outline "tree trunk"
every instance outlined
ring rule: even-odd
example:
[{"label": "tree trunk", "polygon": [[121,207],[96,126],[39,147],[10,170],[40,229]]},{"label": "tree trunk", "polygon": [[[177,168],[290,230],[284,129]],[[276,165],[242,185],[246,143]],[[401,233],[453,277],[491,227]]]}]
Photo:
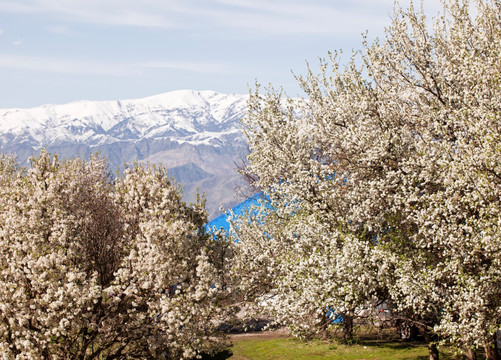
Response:
[{"label": "tree trunk", "polygon": [[476,351],[473,349],[467,349],[464,355],[464,359],[467,360],[477,360]]},{"label": "tree trunk", "polygon": [[427,345],[429,353],[429,359],[432,360],[439,360],[439,354],[436,342],[432,341],[433,340],[431,334],[427,332],[429,331],[423,330],[422,329],[423,336],[424,334],[425,341]]},{"label": "tree trunk", "polygon": [[347,316],[343,315],[344,319],[343,330],[343,339],[345,343],[349,342],[354,339],[353,338],[353,317],[351,316]]},{"label": "tree trunk", "polygon": [[321,338],[327,339],[328,337],[328,331],[327,333],[328,326],[330,322],[329,318],[326,318],[326,316],[322,314],[318,317],[320,317],[319,322],[320,323],[319,328],[320,326],[319,334]]},{"label": "tree trunk", "polygon": [[497,343],[497,339],[496,334],[495,332],[491,337],[490,341],[486,341],[485,346],[485,360],[500,360]]},{"label": "tree trunk", "polygon": [[428,345],[429,356],[430,360],[439,360],[439,354],[437,346],[435,342],[429,342]]}]

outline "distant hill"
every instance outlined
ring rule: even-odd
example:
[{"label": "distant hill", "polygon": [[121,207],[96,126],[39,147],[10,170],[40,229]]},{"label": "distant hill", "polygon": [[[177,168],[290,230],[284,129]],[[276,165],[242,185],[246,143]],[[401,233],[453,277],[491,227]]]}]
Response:
[{"label": "distant hill", "polygon": [[108,158],[112,166],[117,167],[134,161],[151,164],[162,164],[170,169],[171,174],[182,184],[186,200],[191,202],[197,187],[206,194],[208,210],[212,217],[216,216],[221,205],[227,208],[239,202],[233,194],[233,188],[238,176],[234,170],[234,159],[246,155],[247,147],[239,129],[239,122],[246,112],[247,95],[230,95],[207,91],[180,90],[141,99],[110,101],[81,101],[60,105],[46,105],[29,109],[0,109],[0,151],[6,153],[16,153],[22,163],[44,147],[66,158],[79,155],[86,157],[92,152],[99,152]]},{"label": "distant hill", "polygon": [[194,163],[190,161],[189,163],[172,168],[168,169],[171,176],[175,179],[180,183],[188,183],[195,182],[203,180],[207,178],[214,177],[214,175],[206,172]]}]

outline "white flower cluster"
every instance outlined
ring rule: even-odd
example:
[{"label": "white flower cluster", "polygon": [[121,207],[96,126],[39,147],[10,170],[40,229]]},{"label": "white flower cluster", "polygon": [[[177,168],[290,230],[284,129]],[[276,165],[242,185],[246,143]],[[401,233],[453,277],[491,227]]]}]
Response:
[{"label": "white flower cluster", "polygon": [[443,16],[436,18],[431,31],[424,15],[412,7],[404,10],[397,6],[384,40],[365,45],[365,53],[354,55],[351,62],[342,70],[337,53],[321,62],[321,73],[297,77],[307,97],[298,101],[271,89],[263,96],[258,89],[251,96],[248,115],[244,121],[244,131],[250,145],[249,165],[244,172],[271,198],[271,206],[263,206],[251,220],[244,219],[235,226],[238,236],[237,270],[242,274],[243,289],[253,298],[274,293],[273,301],[262,302],[282,321],[301,331],[325,322],[325,309],[330,307],[350,319],[358,310],[385,301],[393,305],[394,310],[420,328],[431,343],[436,335],[467,350],[486,345],[488,356],[501,317],[501,7],[496,0],[445,0]]},{"label": "white flower cluster", "polygon": [[95,156],[88,161],[76,159],[63,162],[43,151],[27,169],[19,168],[11,158],[3,157],[0,161],[0,350],[3,359],[25,359],[164,358],[175,359],[192,358],[203,352],[210,352],[221,346],[221,336],[213,329],[226,314],[219,308],[228,294],[221,282],[221,264],[214,255],[218,245],[199,230],[207,218],[201,202],[190,207],[182,202],[180,191],[163,169],[130,168],[114,179],[109,176],[105,161]]}]

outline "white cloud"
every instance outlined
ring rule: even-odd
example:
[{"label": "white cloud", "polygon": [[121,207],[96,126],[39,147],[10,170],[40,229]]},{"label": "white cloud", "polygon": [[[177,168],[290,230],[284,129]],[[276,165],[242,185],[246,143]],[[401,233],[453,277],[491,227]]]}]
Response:
[{"label": "white cloud", "polygon": [[25,13],[36,12],[36,11],[32,5],[28,4],[24,4],[20,1],[2,1],[4,0],[0,1],[0,10],[1,12],[12,13]]},{"label": "white cloud", "polygon": [[180,62],[158,61],[147,62],[135,65],[140,68],[149,69],[181,70],[193,72],[213,74],[226,73],[232,72],[231,67],[227,64],[213,63],[191,62]]},{"label": "white cloud", "polygon": [[144,26],[151,27],[170,27],[172,26],[169,14],[166,10],[161,1],[146,1],[142,2],[129,0],[120,1],[116,0],[103,1],[99,0],[67,0],[63,1],[53,0],[19,0],[15,2],[7,0],[0,0],[0,12],[33,14],[44,13],[58,14],[63,15],[65,20],[69,19],[86,23],[98,23],[114,25]]},{"label": "white cloud", "polygon": [[133,64],[129,63],[110,63],[47,57],[1,54],[0,52],[0,69],[18,69],[53,73],[113,76],[119,77],[130,76],[139,76],[144,75],[146,71],[165,70],[181,70],[200,73],[207,73],[212,74],[217,73],[226,74],[231,71],[231,66],[224,64],[196,62],[169,62],[165,61],[137,63]]},{"label": "white cloud", "polygon": [[[262,32],[283,33],[304,33],[341,34],[346,33],[359,34],[366,30],[374,30],[379,31],[389,23],[395,0],[363,0],[341,1],[337,0],[323,1],[319,0],[307,2],[296,0],[215,0],[219,3],[226,6],[225,12],[219,14],[219,22],[231,27],[254,29]],[[440,3],[435,0],[424,0],[424,8],[426,13],[435,15],[440,8]],[[409,4],[405,1],[400,2],[404,8]],[[229,12],[232,16],[227,16]]]},{"label": "white cloud", "polygon": [[83,61],[67,59],[44,57],[4,54],[0,54],[0,68],[7,69],[17,69],[48,72],[56,73],[75,74],[102,75],[118,76],[139,75],[139,71],[126,66],[114,64],[110,64],[88,61]]},{"label": "white cloud", "polygon": [[358,34],[368,28],[373,28],[383,24],[388,20],[387,16],[375,15],[358,11],[357,14],[350,13],[350,9],[337,9],[331,6],[298,3],[254,1],[240,0],[235,1],[221,0],[221,2],[234,6],[230,17],[223,13],[219,17],[218,22],[230,27],[237,28],[253,29],[262,32],[289,34],[290,33],[316,33],[331,34],[354,33]]},{"label": "white cloud", "polygon": [[[354,14],[348,14],[343,10],[339,10],[338,1],[332,1],[326,4],[318,1],[307,2],[295,0],[286,1],[280,0],[274,2],[259,0],[252,1],[246,0],[197,0],[189,2],[181,0],[146,0],[142,1],[126,0],[88,0],[84,1],[78,0],[20,0],[16,2],[0,0],[0,11],[7,12],[32,13],[49,13],[65,15],[82,22],[118,25],[157,27],[188,27],[203,24],[214,26],[223,26],[233,28],[247,28],[265,31],[289,33],[306,32],[346,32],[347,27],[351,29],[350,24],[344,19]],[[359,23],[379,21],[373,17],[359,15]],[[390,0],[380,0],[379,1],[390,2]]]},{"label": "white cloud", "polygon": [[52,26],[47,26],[46,28],[49,32],[62,35],[70,35],[72,34],[68,27],[64,25],[54,25]]},{"label": "white cloud", "polygon": [[[379,28],[389,23],[389,15],[392,11],[394,0],[313,0],[309,1],[299,0],[194,0],[106,0],[63,0],[0,0],[0,12],[13,13],[48,13],[62,16],[59,20],[68,20],[90,23],[97,23],[115,25],[169,28],[218,27],[251,29],[259,32],[282,33],[325,33],[329,34],[350,32],[358,34],[366,29]],[[431,9],[433,15],[440,7],[439,2],[435,0],[424,0],[425,10]],[[402,0],[402,6],[407,6],[408,1]]]},{"label": "white cloud", "polygon": [[4,34],[4,32],[1,28],[0,31],[0,36]]}]

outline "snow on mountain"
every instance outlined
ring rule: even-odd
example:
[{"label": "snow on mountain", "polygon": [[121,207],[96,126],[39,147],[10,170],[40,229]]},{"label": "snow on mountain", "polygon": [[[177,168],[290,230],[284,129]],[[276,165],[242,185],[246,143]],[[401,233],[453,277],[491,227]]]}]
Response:
[{"label": "snow on mountain", "polygon": [[61,105],[48,105],[27,109],[0,109],[0,151],[6,153],[17,153],[19,161],[24,162],[29,156],[37,154],[42,147],[63,157],[88,156],[90,152],[99,152],[108,158],[112,166],[118,166],[135,161],[146,163],[161,163],[170,168],[178,168],[172,172],[182,174],[186,200],[192,200],[196,187],[206,192],[209,211],[214,216],[220,205],[231,206],[234,201],[233,186],[238,177],[234,170],[234,159],[246,155],[247,147],[239,129],[239,120],[245,115],[247,95],[230,95],[207,91],[180,90],[140,99],[112,101],[79,101]]},{"label": "snow on mountain", "polygon": [[46,105],[29,109],[0,109],[0,141],[15,141],[28,142],[36,147],[59,145],[66,143],[91,145],[92,146],[108,144],[119,141],[148,138],[173,137],[182,142],[200,143],[224,135],[237,134],[238,120],[244,115],[246,104],[246,95],[223,95],[212,91],[201,91],[181,90],[141,99],[112,101],[81,101],[60,105]]}]

